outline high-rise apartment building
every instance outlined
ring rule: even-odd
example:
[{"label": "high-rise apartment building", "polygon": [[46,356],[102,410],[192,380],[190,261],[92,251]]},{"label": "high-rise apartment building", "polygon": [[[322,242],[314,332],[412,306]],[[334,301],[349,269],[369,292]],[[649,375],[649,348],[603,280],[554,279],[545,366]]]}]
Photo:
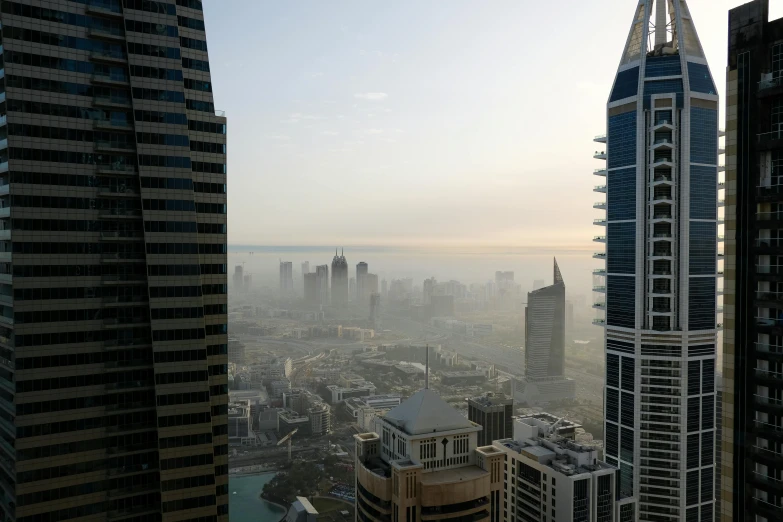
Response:
[{"label": "high-rise apartment building", "polygon": [[338,257],[336,249],[335,256],[332,261],[331,300],[332,304],[345,305],[349,300],[348,265],[343,251]]},{"label": "high-rise apartment building", "polygon": [[726,261],[725,265],[723,371],[723,419],[721,500],[723,521],[752,520],[761,522],[781,520],[783,510],[783,18],[769,21],[769,1],[756,0],[730,11],[727,87],[726,130]]},{"label": "high-rise apartment building", "polygon": [[619,475],[617,468],[599,459],[599,450],[594,447],[577,444],[573,440],[556,435],[557,426],[525,419],[515,419],[514,436],[492,442],[493,446],[504,454],[505,493],[504,498],[504,522],[634,522],[636,512],[636,498],[620,493]]},{"label": "high-rise apartment building", "polygon": [[525,375],[522,381],[512,380],[512,395],[521,402],[531,403],[541,403],[574,398],[575,392],[575,381],[565,378],[565,284],[556,260],[553,260],[553,284],[528,293],[525,315]]},{"label": "high-rise apartment building", "polygon": [[606,202],[595,205],[607,214],[595,223],[608,231],[595,240],[607,244],[606,253],[595,256],[606,260],[606,268],[599,271],[607,283],[594,289],[607,297],[594,305],[607,316],[595,322],[605,327],[606,368],[605,409],[605,461],[620,468],[620,492],[639,498],[638,521],[706,521],[714,518],[715,366],[717,336],[718,188],[718,95],[687,4],[684,0],[639,0],[607,106],[607,135],[595,139],[608,147],[594,156],[607,164],[595,173],[607,178],[607,184],[594,189],[607,195]]},{"label": "high-rise apartment building", "polygon": [[283,296],[290,296],[293,292],[293,262],[283,262],[281,261],[279,266],[280,272],[280,294]]},{"label": "high-rise apartment building", "polygon": [[0,505],[6,520],[228,521],[227,389],[226,118],[214,110],[203,13],[199,0],[114,0],[88,1],[39,0],[1,2],[3,85],[2,111],[1,220],[2,367]]},{"label": "high-rise apartment building", "polygon": [[494,440],[510,438],[513,434],[512,430],[514,410],[513,398],[508,398],[501,394],[486,393],[488,394],[467,399],[468,407],[468,420],[482,426],[482,431],[478,432],[478,446],[491,445]]}]

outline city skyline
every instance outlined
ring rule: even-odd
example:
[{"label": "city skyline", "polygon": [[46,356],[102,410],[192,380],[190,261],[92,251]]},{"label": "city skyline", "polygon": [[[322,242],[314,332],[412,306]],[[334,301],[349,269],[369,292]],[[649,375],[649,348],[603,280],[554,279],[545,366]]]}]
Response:
[{"label": "city skyline", "polygon": [[[217,37],[211,49],[217,106],[233,114],[229,144],[233,158],[229,244],[274,245],[492,245],[543,246],[552,248],[590,248],[593,164],[589,156],[598,147],[591,142],[618,59],[608,51],[623,46],[627,14],[635,0],[607,0],[598,7],[589,2],[493,2],[492,8],[478,8],[474,2],[427,3],[399,2],[385,6],[379,19],[374,6],[347,2],[280,4],[236,0],[231,10],[220,9],[221,2],[205,2],[209,28]],[[708,58],[715,68],[718,92],[723,95],[726,57],[726,12],[743,1],[695,0],[690,7]],[[276,222],[274,230],[257,231],[255,216]],[[578,101],[563,104],[557,100],[567,89],[579,92]],[[549,81],[527,82],[528,73],[534,69]],[[265,173],[268,184],[263,192],[257,188],[258,173]],[[783,16],[783,5],[773,1],[771,17]],[[547,31],[548,23],[530,24],[531,19],[559,25],[556,31]],[[248,82],[234,82],[237,73],[248,77]],[[259,47],[278,50],[273,53],[256,53]],[[312,227],[324,220],[329,227]],[[254,89],[263,85],[262,97]],[[472,219],[459,219],[467,211]],[[241,102],[253,98],[251,107]],[[567,4],[567,18],[560,11]]]}]

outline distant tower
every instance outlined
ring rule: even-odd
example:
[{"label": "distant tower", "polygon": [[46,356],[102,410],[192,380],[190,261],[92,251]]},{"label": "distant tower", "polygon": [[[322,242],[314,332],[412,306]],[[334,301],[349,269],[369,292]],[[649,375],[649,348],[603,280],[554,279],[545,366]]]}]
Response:
[{"label": "distant tower", "polygon": [[359,262],[356,266],[356,294],[355,299],[360,303],[364,301],[365,289],[365,279],[368,273],[368,264],[365,262]]},{"label": "distant tower", "polygon": [[232,278],[234,290],[238,292],[242,290],[244,286],[243,269],[243,265],[235,265],[235,271]]},{"label": "distant tower", "polygon": [[343,305],[347,303],[349,294],[348,281],[348,265],[343,251],[338,257],[337,248],[332,263],[332,291],[331,300],[332,304]]},{"label": "distant tower", "polygon": [[377,293],[373,293],[370,297],[370,320],[373,325],[377,326],[379,319],[380,308],[381,302],[381,296]]},{"label": "distant tower", "polygon": [[386,279],[381,280],[381,293],[382,297],[386,298],[388,294],[388,283]]},{"label": "distant tower", "polygon": [[310,271],[310,265],[309,261],[306,261],[301,264],[301,271],[303,275],[309,273]]},{"label": "distant tower", "polygon": [[329,265],[320,265],[316,267],[317,292],[319,304],[324,305],[329,303]]},{"label": "distant tower", "polygon": [[555,259],[554,264],[554,284],[529,292],[525,312],[525,379],[518,384],[522,385],[521,396],[514,397],[520,401],[530,403],[555,401],[575,398],[575,382],[565,378],[565,284]]},{"label": "distant tower", "polygon": [[280,276],[280,294],[283,296],[287,296],[293,293],[293,262],[285,262],[281,261],[279,266]]}]

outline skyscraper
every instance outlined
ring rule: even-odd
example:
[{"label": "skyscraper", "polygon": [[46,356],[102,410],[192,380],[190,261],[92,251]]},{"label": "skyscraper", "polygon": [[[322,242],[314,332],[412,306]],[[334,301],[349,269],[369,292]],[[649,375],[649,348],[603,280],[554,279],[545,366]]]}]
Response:
[{"label": "skyscraper", "polygon": [[607,243],[606,268],[598,272],[606,278],[606,284],[595,289],[607,298],[593,306],[606,313],[606,318],[595,322],[605,327],[606,367],[605,416],[605,461],[620,468],[620,490],[639,498],[639,521],[712,520],[714,515],[715,393],[718,167],[718,96],[690,12],[684,0],[639,0],[607,106],[607,135],[595,139],[608,147],[594,156],[607,164],[595,174],[607,177],[607,184],[595,190],[606,194],[606,218],[595,221],[608,232],[595,240]]},{"label": "skyscraper", "polygon": [[365,262],[359,262],[356,266],[356,294],[355,298],[357,302],[364,303],[365,287],[365,279],[368,273],[368,264]]},{"label": "skyscraper", "polygon": [[0,506],[7,520],[60,520],[85,517],[103,520],[177,520],[228,521],[227,401],[226,118],[214,110],[202,5],[198,0],[157,1],[105,0],[98,2],[41,0],[34,2],[3,2],[0,16],[5,85],[2,121],[7,151],[2,154],[3,214],[2,291],[5,311],[0,339],[5,390],[0,405],[4,427],[0,461]]},{"label": "skyscraper", "polygon": [[289,295],[293,293],[293,262],[284,262],[280,261],[280,293],[284,296]]},{"label": "skyscraper", "polygon": [[528,293],[527,304],[525,311],[525,380],[514,383],[513,393],[521,392],[517,400],[529,403],[546,402],[575,398],[575,383],[565,377],[565,284],[556,260],[553,260],[553,284]]},{"label": "skyscraper", "polygon": [[722,509],[722,520],[779,520],[783,511],[783,328],[783,234],[783,86],[783,18],[769,21],[769,1],[757,0],[730,11],[727,86],[726,137],[726,242],[723,374]]},{"label": "skyscraper", "polygon": [[319,305],[328,305],[330,301],[329,298],[329,265],[320,265],[316,267],[316,285]]},{"label": "skyscraper", "polygon": [[336,249],[332,264],[332,304],[343,305],[347,303],[349,299],[348,265],[343,251],[338,257]]}]

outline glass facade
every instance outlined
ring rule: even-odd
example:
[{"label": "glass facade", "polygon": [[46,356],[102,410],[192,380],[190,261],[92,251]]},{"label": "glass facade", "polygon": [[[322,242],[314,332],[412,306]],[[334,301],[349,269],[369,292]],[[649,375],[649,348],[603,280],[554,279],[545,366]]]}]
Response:
[{"label": "glass facade", "polygon": [[607,269],[609,274],[634,274],[635,270],[636,238],[636,222],[624,222],[622,223],[608,223],[607,228]]},{"label": "glass facade", "polygon": [[689,327],[692,330],[707,329],[714,329],[716,325],[716,279],[713,277],[691,277],[689,280]]},{"label": "glass facade", "polygon": [[682,72],[681,63],[681,59],[679,55],[672,55],[668,56],[648,57],[646,61],[645,70],[645,76],[648,78],[674,76],[681,76]]},{"label": "glass facade", "polygon": [[691,221],[690,226],[689,249],[689,275],[715,275],[717,271],[716,266],[717,242],[717,222],[703,222]]},{"label": "glass facade", "polygon": [[610,116],[608,122],[607,142],[608,162],[607,164],[609,169],[632,166],[636,164],[636,131],[637,116],[635,110],[631,112]]},{"label": "glass facade", "polygon": [[610,276],[607,277],[607,307],[606,318],[608,326],[614,326],[626,328],[635,328],[635,277],[621,276]]},{"label": "glass facade", "polygon": [[636,220],[636,190],[637,186],[636,171],[636,167],[608,171],[607,176],[607,221]]},{"label": "glass facade", "polygon": [[690,219],[702,219],[713,220],[717,218],[717,184],[718,180],[717,167],[692,165],[690,169]]},{"label": "glass facade", "polygon": [[716,131],[718,127],[718,113],[716,110],[698,107],[691,107],[691,134],[690,159],[691,163],[710,165],[717,165],[718,145],[718,136]]},{"label": "glass facade", "polygon": [[684,92],[682,79],[668,79],[666,80],[662,80],[646,81],[644,88],[644,105],[645,109],[650,109],[650,103],[651,95],[656,94],[677,94],[677,106],[682,108],[683,102],[683,92]]},{"label": "glass facade", "polygon": [[688,62],[688,73],[691,91],[702,93],[716,95],[717,93],[716,89],[709,70],[708,66],[701,64],[690,62]]},{"label": "glass facade", "polygon": [[637,95],[638,91],[639,73],[639,67],[635,67],[618,73],[614,87],[610,97],[610,102],[612,102]]}]

